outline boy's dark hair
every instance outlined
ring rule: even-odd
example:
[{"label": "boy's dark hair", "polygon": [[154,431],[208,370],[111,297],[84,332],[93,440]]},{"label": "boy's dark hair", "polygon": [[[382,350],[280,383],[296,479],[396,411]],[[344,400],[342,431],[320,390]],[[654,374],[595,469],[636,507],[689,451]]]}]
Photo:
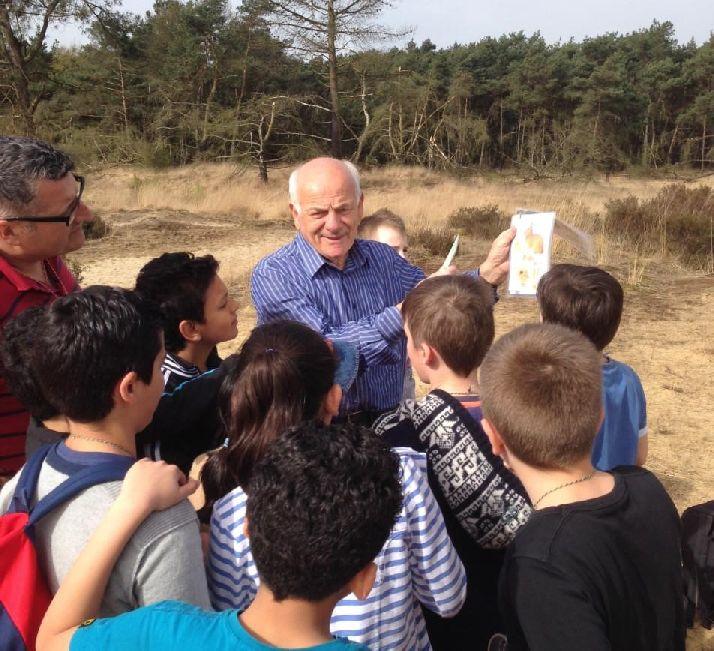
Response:
[{"label": "boy's dark hair", "polygon": [[537,290],[537,298],[544,322],[560,324],[578,331],[585,335],[599,350],[603,350],[613,339],[619,326],[622,313],[624,297],[622,286],[612,275],[597,267],[589,267],[570,264],[556,264],[540,279]]},{"label": "boy's dark hair", "polygon": [[204,308],[206,292],[217,273],[219,262],[211,255],[196,257],[190,252],[164,253],[148,262],[139,272],[135,288],[138,293],[159,305],[164,316],[165,347],[168,352],[177,353],[185,348],[186,342],[179,330],[179,324],[185,320],[202,323],[205,317]]},{"label": "boy's dark hair", "polygon": [[325,426],[307,423],[278,436],[254,470],[247,502],[247,516],[251,550],[259,575],[278,601],[290,597],[315,602],[340,592],[354,576],[371,562],[383,546],[396,519],[402,500],[398,459],[385,443],[369,429],[352,424]]},{"label": "boy's dark hair", "polygon": [[416,345],[424,343],[435,348],[449,369],[465,377],[472,373],[481,363],[495,336],[492,289],[482,280],[463,275],[427,278],[408,294],[402,305],[402,316]]},{"label": "boy's dark hair", "polygon": [[565,469],[589,456],[593,442],[598,430],[602,411],[601,384],[601,355],[586,338],[574,330],[554,324],[523,325],[502,337],[491,348],[479,370],[483,413],[499,433],[512,453],[529,466],[544,469]]},{"label": "boy's dark hair", "polygon": [[141,381],[148,384],[152,379],[154,362],[162,347],[161,316],[155,305],[129,290],[102,286],[92,286],[81,292],[74,292],[53,302],[48,308],[34,342],[33,365],[40,388],[49,403],[69,419],[79,422],[94,422],[106,417],[114,406],[112,394],[117,383],[128,373],[134,371]]},{"label": "boy's dark hair", "polygon": [[213,453],[202,470],[201,477],[207,501],[212,502],[222,497],[239,485],[245,489],[249,486],[254,466],[276,435],[301,422],[317,418],[324,399],[334,382],[336,363],[335,356],[321,335],[305,325],[290,320],[262,325],[254,329],[242,347],[236,363],[223,382],[219,396],[219,415],[228,445]]},{"label": "boy's dark hair", "polygon": [[2,373],[10,390],[36,420],[41,422],[58,415],[57,411],[45,398],[36,379],[32,357],[38,335],[42,328],[46,310],[46,306],[36,306],[25,310],[4,325],[0,347],[0,357],[2,364]]},{"label": "boy's dark hair", "polygon": [[63,178],[74,169],[74,163],[68,155],[43,141],[32,138],[16,136],[0,136],[0,211],[7,210],[20,209],[32,202],[36,194],[35,182],[42,179],[58,180]]},{"label": "boy's dark hair", "polygon": [[383,225],[391,227],[403,235],[406,235],[406,227],[403,219],[387,208],[382,208],[374,213],[363,218],[358,226],[358,235],[360,238],[369,239],[375,236],[378,228]]}]

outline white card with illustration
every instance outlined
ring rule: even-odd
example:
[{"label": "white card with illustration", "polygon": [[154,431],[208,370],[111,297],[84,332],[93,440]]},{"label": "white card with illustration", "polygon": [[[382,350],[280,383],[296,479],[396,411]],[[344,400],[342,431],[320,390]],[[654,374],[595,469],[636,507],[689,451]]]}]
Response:
[{"label": "white card with illustration", "polygon": [[524,212],[513,215],[510,226],[516,227],[517,232],[510,249],[510,267],[508,285],[508,294],[530,296],[535,295],[539,279],[550,269],[553,230],[555,225],[555,212]]}]

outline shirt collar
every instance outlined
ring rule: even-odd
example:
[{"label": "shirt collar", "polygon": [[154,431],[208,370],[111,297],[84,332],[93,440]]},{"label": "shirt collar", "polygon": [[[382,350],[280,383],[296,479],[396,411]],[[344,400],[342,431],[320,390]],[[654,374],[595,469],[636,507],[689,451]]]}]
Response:
[{"label": "shirt collar", "polygon": [[[47,293],[52,293],[51,289],[24,275],[13,266],[2,256],[0,256],[0,273],[15,287],[18,292],[25,292],[30,290],[41,291]],[[44,265],[53,269],[50,260],[45,260]]]},{"label": "shirt collar", "polygon": [[325,265],[338,271],[347,272],[362,266],[367,262],[367,258],[362,250],[362,245],[360,240],[356,240],[348,253],[347,261],[343,270],[339,270],[326,259],[320,255],[314,247],[298,232],[295,239],[295,245],[299,256],[303,266],[310,276],[314,277]]}]

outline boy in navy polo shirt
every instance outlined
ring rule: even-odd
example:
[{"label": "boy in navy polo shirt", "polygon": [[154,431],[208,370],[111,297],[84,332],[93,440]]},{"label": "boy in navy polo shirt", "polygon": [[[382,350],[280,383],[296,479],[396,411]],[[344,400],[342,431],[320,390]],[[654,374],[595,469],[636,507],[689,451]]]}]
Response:
[{"label": "boy in navy polo shirt", "polygon": [[[560,324],[578,331],[585,336],[602,352],[614,338],[620,324],[624,296],[622,286],[613,276],[600,268],[565,264],[559,264],[552,267],[540,280],[537,291],[538,300],[543,322]],[[602,379],[605,417],[593,445],[592,464],[600,470],[608,470],[621,465],[645,465],[648,447],[645,394],[638,376],[632,368],[603,354]]]},{"label": "boy in navy polo shirt", "polygon": [[225,284],[217,273],[219,264],[212,255],[198,257],[186,252],[165,253],[149,261],[139,272],[135,288],[138,293],[159,305],[165,317],[164,330],[166,350],[166,359],[162,367],[167,392],[171,392],[180,384],[218,366],[221,361],[216,352],[216,345],[235,338],[237,331],[237,302],[230,296]]}]

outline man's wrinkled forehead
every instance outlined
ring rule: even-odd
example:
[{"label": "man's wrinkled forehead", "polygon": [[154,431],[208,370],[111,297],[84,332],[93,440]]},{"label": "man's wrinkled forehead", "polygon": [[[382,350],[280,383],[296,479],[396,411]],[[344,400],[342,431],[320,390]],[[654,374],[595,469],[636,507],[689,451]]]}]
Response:
[{"label": "man's wrinkled forehead", "polygon": [[297,172],[297,197],[302,205],[311,200],[319,198],[321,202],[328,201],[332,202],[343,201],[347,196],[353,203],[359,200],[360,191],[358,183],[343,162],[333,159],[317,159],[304,164]]}]

